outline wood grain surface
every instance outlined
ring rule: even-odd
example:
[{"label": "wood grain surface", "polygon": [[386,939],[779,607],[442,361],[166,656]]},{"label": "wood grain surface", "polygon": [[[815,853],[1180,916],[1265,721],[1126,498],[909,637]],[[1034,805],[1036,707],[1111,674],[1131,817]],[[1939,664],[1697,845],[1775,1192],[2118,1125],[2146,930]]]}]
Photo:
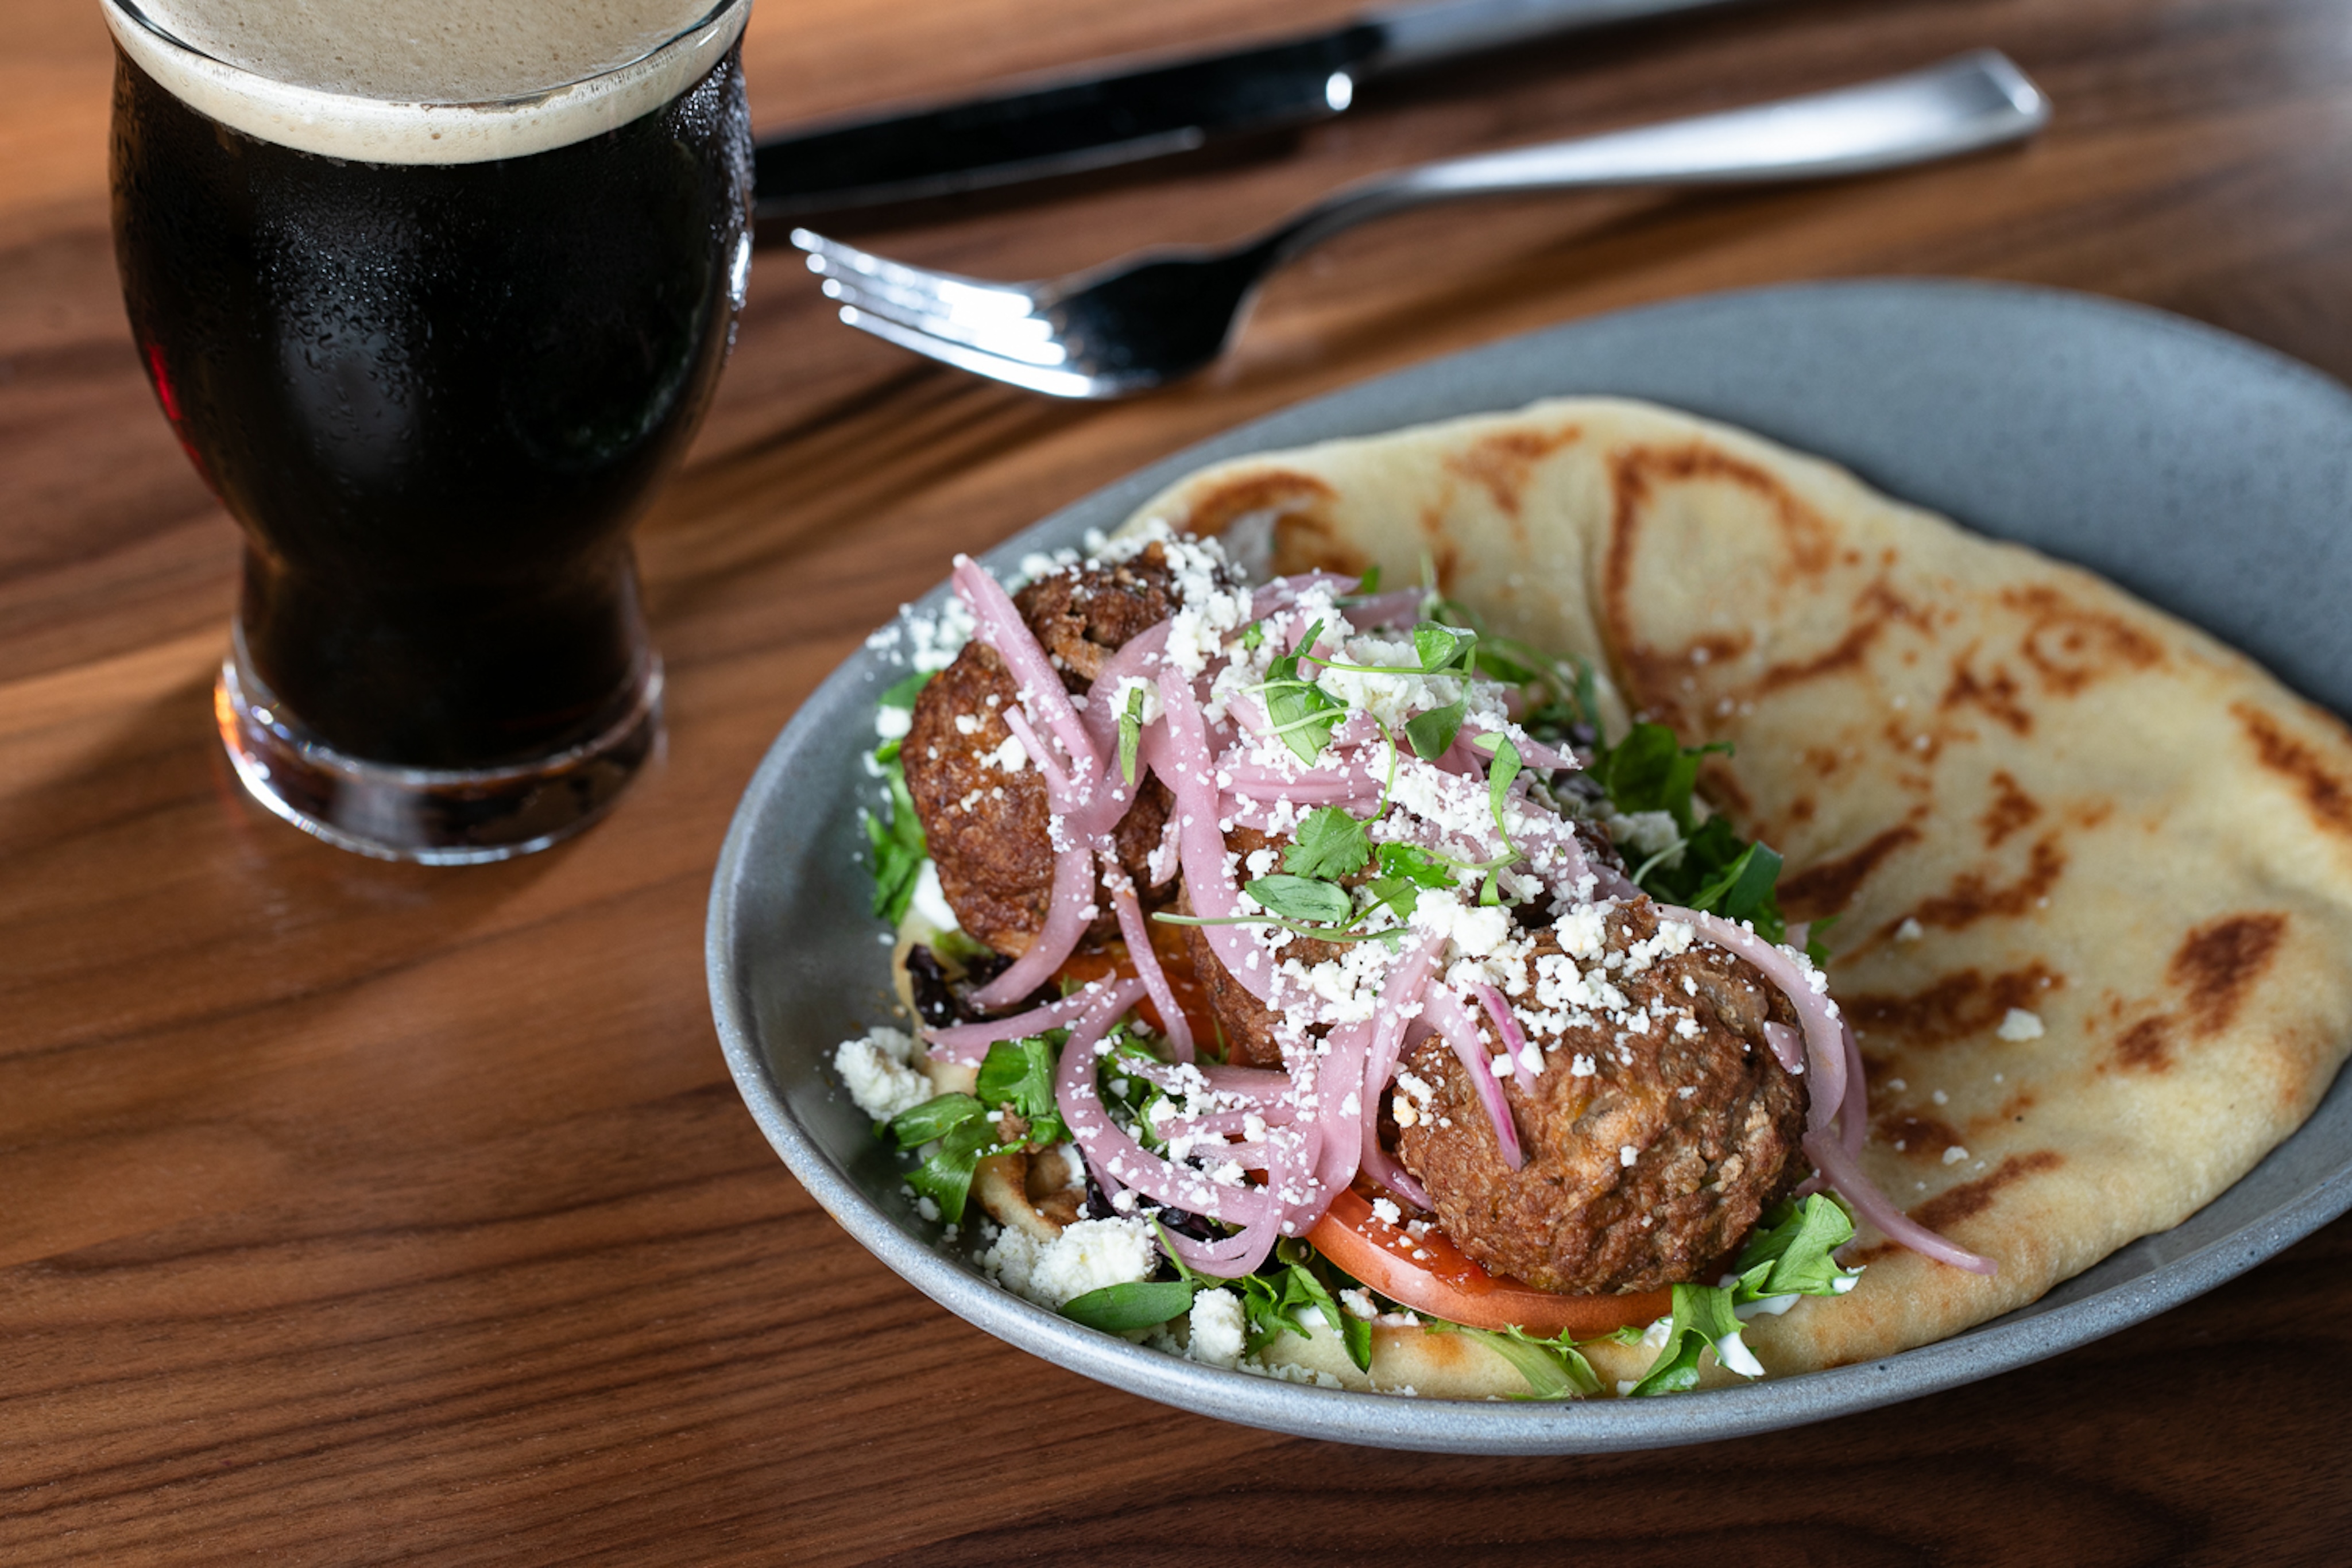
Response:
[{"label": "wood grain surface", "polygon": [[[770,739],[822,675],[961,549],[984,546],[1143,462],[1298,398],[1523,329],[1709,288],[1822,277],[1938,273],[2060,284],[2179,310],[2352,376],[2352,25],[2340,0],[1778,0],[1372,86],[1339,121],[1165,166],[837,225],[896,255],[988,276],[1045,274],[1159,241],[1226,238],[1370,169],[1841,83],[1987,43],[2010,50],[2054,97],[2057,122],[2035,145],[1927,171],[1785,192],[1545,198],[1406,218],[1351,235],[1275,284],[1231,358],[1207,379],[1131,405],[1071,407],[960,376],[838,327],[791,251],[763,248],[719,406],[638,535],[655,628],[672,676],[668,754],[592,834],[528,862],[457,872],[378,865],[317,845],[243,800],[213,742],[205,695],[230,610],[237,536],[174,446],[134,360],[113,278],[104,165],[111,52],[92,0],[12,0],[0,43],[0,1563],[2272,1563],[2352,1561],[2352,1222],[2341,1221],[2199,1301],[2054,1361],[1932,1398],[1766,1438],[1612,1458],[1477,1460],[1350,1451],[1172,1414],[1028,1358],[935,1309],[835,1229],[768,1151],[726,1078],[706,1006],[699,943],[709,874],[731,808]],[[762,0],[746,50],[757,118],[768,127],[1102,55],[1273,35],[1348,11],[1345,3]]]}]

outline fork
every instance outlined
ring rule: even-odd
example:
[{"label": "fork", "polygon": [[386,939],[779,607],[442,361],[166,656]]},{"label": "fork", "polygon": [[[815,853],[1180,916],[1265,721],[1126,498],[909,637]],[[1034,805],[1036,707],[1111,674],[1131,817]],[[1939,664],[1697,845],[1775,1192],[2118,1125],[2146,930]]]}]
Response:
[{"label": "fork", "polygon": [[1628,185],[1723,185],[1848,175],[1939,159],[2030,136],[2048,121],[2049,101],[2005,55],[1986,48],[1898,77],[1747,108],[1393,171],[1343,187],[1261,235],[1222,249],[1159,247],[1059,278],[1003,284],[898,263],[798,227],[791,233],[845,323],[962,370],[1056,397],[1103,400],[1131,396],[1204,368],[1224,350],[1265,276],[1321,242],[1366,221],[1433,204],[1485,195]]}]

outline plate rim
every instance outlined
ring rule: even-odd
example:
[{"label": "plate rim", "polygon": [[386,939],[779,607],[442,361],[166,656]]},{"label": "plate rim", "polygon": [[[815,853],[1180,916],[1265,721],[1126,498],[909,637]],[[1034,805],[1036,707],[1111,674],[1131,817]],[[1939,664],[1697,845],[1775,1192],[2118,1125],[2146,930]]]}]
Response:
[{"label": "plate rim", "polygon": [[[818,721],[846,687],[866,684],[858,650],[842,662],[801,702],[768,749],[740,799],[714,871],[703,948],[713,1016],[730,1075],[761,1131],[803,1187],[860,1245],[939,1305],[1014,1347],[1118,1389],[1197,1414],[1299,1436],[1415,1451],[1532,1456],[1644,1450],[1745,1437],[1881,1407],[2026,1366],[2144,1321],[2221,1285],[2284,1250],[2352,1207],[2352,1152],[2302,1193],[2208,1243],[2136,1277],[2051,1309],[2033,1302],[1946,1339],[1846,1366],[1654,1401],[1596,1400],[1546,1404],[1428,1399],[1325,1388],[1213,1368],[1087,1329],[1003,1290],[884,1214],[791,1113],[735,982],[736,903],[758,831],[759,809]],[[2352,389],[2312,366],[2223,329],[2142,305],[2066,289],[1977,279],[1865,277],[1717,291],[1584,317],[1434,358],[1264,413],[1116,478],[1013,534],[981,558],[1000,570],[1054,538],[1116,520],[1186,473],[1238,455],[1363,433],[1347,416],[1396,387],[1466,372],[1601,324],[1753,310],[1790,298],[1992,295],[2108,317],[2129,329],[2168,333],[2344,402],[2352,421]],[[2244,1183],[2298,1137],[2344,1084],[2339,1077],[2305,1122],[2238,1179]],[[1425,417],[1437,420],[1518,405],[1507,398]],[[915,602],[935,603],[947,589],[944,580]]]}]

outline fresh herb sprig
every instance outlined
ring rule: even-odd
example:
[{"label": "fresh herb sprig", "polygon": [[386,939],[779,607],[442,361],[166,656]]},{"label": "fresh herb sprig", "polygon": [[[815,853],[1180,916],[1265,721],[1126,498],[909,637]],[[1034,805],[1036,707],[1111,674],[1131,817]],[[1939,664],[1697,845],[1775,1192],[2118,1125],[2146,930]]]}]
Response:
[{"label": "fresh herb sprig", "polygon": [[1794,1295],[1840,1295],[1852,1289],[1861,1271],[1838,1265],[1832,1253],[1853,1237],[1853,1220],[1835,1198],[1816,1193],[1799,1205],[1783,1204],[1770,1213],[1743,1249],[1729,1286],[1675,1285],[1665,1344],[1653,1365],[1631,1392],[1638,1396],[1685,1391],[1697,1384],[1701,1354],[1709,1349],[1738,1371],[1755,1364],[1742,1340],[1737,1307],[1777,1297]]},{"label": "fresh herb sprig", "polygon": [[[892,737],[877,747],[872,756],[884,777],[888,801],[884,814],[860,811],[875,886],[872,912],[895,926],[904,920],[929,852],[920,821],[906,785],[900,739]],[[918,671],[891,685],[877,700],[880,707],[910,711],[931,674]]]}]

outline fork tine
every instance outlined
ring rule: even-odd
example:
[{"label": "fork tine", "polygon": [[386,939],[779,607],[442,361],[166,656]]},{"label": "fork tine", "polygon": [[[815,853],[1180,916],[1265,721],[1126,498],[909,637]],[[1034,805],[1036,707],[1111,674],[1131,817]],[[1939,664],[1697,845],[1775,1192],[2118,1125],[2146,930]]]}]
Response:
[{"label": "fork tine", "polygon": [[1031,292],[1019,285],[1003,285],[908,265],[869,253],[803,228],[794,228],[791,235],[792,243],[808,254],[811,271],[845,280],[857,278],[886,286],[913,298],[939,301],[937,313],[963,312],[1001,318],[1028,316],[1034,303]]},{"label": "fork tine", "polygon": [[825,296],[846,307],[914,330],[1029,363],[1051,367],[1066,362],[1068,352],[1055,339],[1052,323],[1041,318],[1026,317],[1010,320],[976,322],[930,312],[893,293],[829,277],[822,286]]},{"label": "fork tine", "polygon": [[1097,379],[1074,371],[1034,365],[942,338],[866,313],[854,306],[844,306],[839,312],[842,322],[914,352],[968,371],[1048,395],[1069,399],[1099,400],[1123,395],[1123,391]]}]

